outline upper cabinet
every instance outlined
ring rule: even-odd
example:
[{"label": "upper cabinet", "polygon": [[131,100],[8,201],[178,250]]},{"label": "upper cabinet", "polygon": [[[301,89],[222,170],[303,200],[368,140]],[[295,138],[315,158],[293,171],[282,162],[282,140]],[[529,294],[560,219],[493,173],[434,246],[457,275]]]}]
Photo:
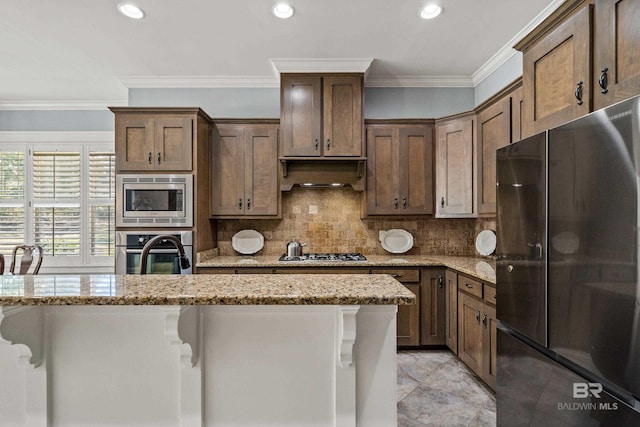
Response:
[{"label": "upper cabinet", "polygon": [[367,187],[365,195],[365,216],[384,215],[418,215],[433,214],[433,141],[434,125],[432,120],[412,121],[408,120],[400,122],[371,120],[367,126]]},{"label": "upper cabinet", "polygon": [[594,86],[595,109],[598,109],[640,93],[640,5],[637,0],[598,0],[596,4],[596,42],[594,71],[598,84]]},{"label": "upper cabinet", "polygon": [[281,156],[286,157],[333,158],[338,157],[362,157],[364,152],[363,87],[363,74],[281,74],[281,121],[282,145]]},{"label": "upper cabinet", "polygon": [[473,181],[475,142],[474,128],[477,120],[474,113],[467,113],[437,121],[436,128],[436,217],[462,217],[475,215],[473,204]]},{"label": "upper cabinet", "polygon": [[523,136],[529,136],[559,125],[593,111],[640,93],[640,3],[634,0],[572,0],[564,3],[547,19],[514,47],[523,52],[523,81],[524,95]]},{"label": "upper cabinet", "polygon": [[278,167],[277,141],[278,125],[269,120],[262,123],[238,121],[234,123],[216,123],[212,152],[211,169],[212,177],[211,216],[231,218],[242,217],[277,217],[279,213],[280,193],[278,182]]},{"label": "upper cabinet", "polygon": [[154,108],[112,107],[111,109],[115,114],[115,134],[116,168],[118,172],[141,171],[160,171],[191,172],[193,168],[193,154],[195,127],[199,121],[208,126],[209,117],[202,117],[205,113],[198,109],[188,108]]}]

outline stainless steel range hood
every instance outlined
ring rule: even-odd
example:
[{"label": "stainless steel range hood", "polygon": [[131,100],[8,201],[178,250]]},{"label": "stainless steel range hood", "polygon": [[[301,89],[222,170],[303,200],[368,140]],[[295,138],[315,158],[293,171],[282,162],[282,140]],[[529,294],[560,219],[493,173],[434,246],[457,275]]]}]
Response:
[{"label": "stainless steel range hood", "polygon": [[280,159],[282,171],[281,191],[290,191],[294,185],[298,185],[311,188],[320,188],[350,186],[356,191],[363,191],[365,179],[365,158],[344,158],[327,160],[327,159],[290,158]]}]

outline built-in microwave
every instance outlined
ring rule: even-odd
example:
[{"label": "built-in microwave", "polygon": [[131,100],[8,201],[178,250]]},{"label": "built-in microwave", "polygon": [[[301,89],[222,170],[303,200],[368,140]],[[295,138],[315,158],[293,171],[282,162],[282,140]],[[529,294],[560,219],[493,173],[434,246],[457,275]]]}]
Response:
[{"label": "built-in microwave", "polygon": [[193,176],[189,174],[118,174],[116,178],[116,226],[125,227],[193,227]]}]

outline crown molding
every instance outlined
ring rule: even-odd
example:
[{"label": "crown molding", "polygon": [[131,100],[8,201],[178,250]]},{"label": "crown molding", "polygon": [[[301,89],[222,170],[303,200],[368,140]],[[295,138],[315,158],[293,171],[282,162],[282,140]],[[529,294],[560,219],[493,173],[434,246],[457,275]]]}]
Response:
[{"label": "crown molding", "polygon": [[370,76],[365,79],[365,87],[415,87],[474,87],[471,77],[465,76],[409,76],[387,77],[378,77]]},{"label": "crown molding", "polygon": [[52,143],[74,143],[78,142],[101,143],[114,143],[115,131],[0,131],[0,143],[39,143],[43,142]]},{"label": "crown molding", "polygon": [[474,88],[479,84],[517,53],[513,46],[515,45],[555,11],[566,0],[554,0],[511,39],[471,76]]},{"label": "crown molding", "polygon": [[100,100],[98,101],[0,101],[0,110],[107,110],[109,106],[128,106],[128,100]]},{"label": "crown molding", "polygon": [[242,88],[279,87],[279,81],[277,77],[269,76],[122,76],[118,78],[122,84],[129,88]]},{"label": "crown molding", "polygon": [[304,72],[313,73],[337,73],[341,72],[358,73],[366,73],[374,59],[372,58],[272,58],[270,60],[278,76],[282,73],[300,73]]}]

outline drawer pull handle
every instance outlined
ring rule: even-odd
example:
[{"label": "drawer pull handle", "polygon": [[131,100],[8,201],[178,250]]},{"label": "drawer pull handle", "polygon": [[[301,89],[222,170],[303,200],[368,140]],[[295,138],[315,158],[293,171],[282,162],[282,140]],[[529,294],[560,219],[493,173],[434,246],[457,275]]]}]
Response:
[{"label": "drawer pull handle", "polygon": [[393,204],[395,209],[398,209],[398,200],[399,199],[395,198]]},{"label": "drawer pull handle", "polygon": [[476,316],[475,315],[478,324],[480,324],[480,311],[477,311]]},{"label": "drawer pull handle", "polygon": [[240,198],[238,204],[238,208],[241,209],[242,209],[242,198]]},{"label": "drawer pull handle", "polygon": [[485,313],[482,318],[482,323],[483,323],[485,330],[487,327],[487,314]]},{"label": "drawer pull handle", "polygon": [[247,211],[248,210],[252,209],[251,208],[251,200],[249,197],[246,202]]},{"label": "drawer pull handle", "polygon": [[404,276],[401,274],[395,273],[390,275],[393,276],[391,277],[398,279],[396,278],[400,278]]},{"label": "drawer pull handle", "polygon": [[466,283],[465,286],[470,289],[473,289],[474,287],[474,286],[468,283]]},{"label": "drawer pull handle", "polygon": [[608,83],[608,74],[607,76],[608,68],[606,67],[601,70],[602,73],[598,81],[599,85],[601,88],[601,93],[604,94],[608,93],[608,87],[607,89]]},{"label": "drawer pull handle", "polygon": [[330,150],[331,148],[331,144],[330,139],[327,139],[327,150]]},{"label": "drawer pull handle", "polygon": [[315,139],[315,150],[318,150],[319,148],[319,143],[318,139]]},{"label": "drawer pull handle", "polygon": [[148,163],[151,164],[152,164],[152,154],[150,151],[148,154]]},{"label": "drawer pull handle", "polygon": [[160,164],[161,164],[161,154],[159,151],[157,154],[157,163]]},{"label": "drawer pull handle", "polygon": [[574,97],[578,100],[577,104],[579,105],[583,105],[583,81],[579,81],[577,84],[574,95],[576,96]]}]

